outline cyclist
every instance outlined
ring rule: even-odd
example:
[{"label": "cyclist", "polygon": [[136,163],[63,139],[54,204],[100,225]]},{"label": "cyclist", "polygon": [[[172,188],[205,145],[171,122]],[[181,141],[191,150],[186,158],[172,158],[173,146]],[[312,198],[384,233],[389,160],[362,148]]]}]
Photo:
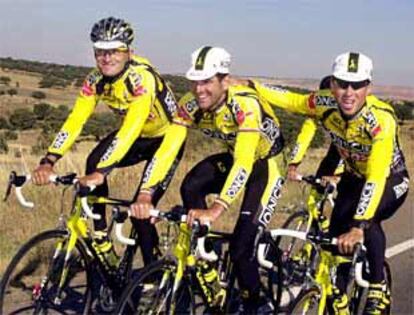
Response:
[{"label": "cyclist", "polygon": [[[289,161],[288,166],[287,178],[293,181],[297,181],[300,175],[297,170],[305,155],[316,132],[317,126],[317,122],[312,118],[307,118],[303,123],[295,144],[292,150]],[[337,182],[339,180],[339,176],[343,171],[343,167],[344,165],[342,160],[340,160],[338,165],[331,165],[335,159],[336,153],[335,155],[336,148],[332,143],[327,152],[327,154],[322,161],[316,172],[316,177],[322,178],[324,182],[329,181]],[[308,208],[312,216],[317,220],[319,216],[316,205],[319,200],[320,200],[322,191],[318,191],[312,187],[307,202]],[[330,90],[331,75],[328,75],[323,77],[319,85],[319,90]],[[328,220],[323,220],[323,222],[318,222],[323,229],[327,229],[329,222]],[[331,167],[335,168],[334,176],[329,176],[332,172]]]},{"label": "cyclist", "polygon": [[[370,267],[370,286],[364,314],[382,314],[390,302],[384,283],[383,265],[385,253],[385,244],[386,238],[380,222],[391,217],[403,203],[408,193],[409,177],[399,140],[397,119],[392,107],[370,94],[373,68],[371,59],[360,53],[347,52],[340,55],[334,60],[330,91],[324,90],[305,95],[270,88],[253,81],[249,84],[272,104],[299,113],[306,114],[320,121],[323,127],[327,131],[336,150],[337,161],[342,158],[346,166],[338,186],[338,194],[331,218],[330,233],[339,237],[339,250],[343,253],[350,253],[357,242],[364,241],[368,251],[367,255]],[[344,289],[340,280],[339,289]]]},{"label": "cyclist", "polygon": [[[146,166],[135,196],[135,202],[132,208],[134,214],[142,208],[150,208],[160,200],[170,181],[183,151],[182,140],[185,136],[185,129],[171,123],[173,117],[176,113],[177,107],[173,94],[162,77],[147,59],[133,54],[131,46],[134,38],[134,32],[130,24],[119,18],[109,17],[100,20],[93,25],[90,35],[93,44],[96,67],[87,75],[73,109],[34,173],[33,179],[36,184],[46,184],[55,164],[69,149],[99,102],[106,103],[110,109],[124,118],[119,129],[111,133],[101,140],[89,155],[86,164],[86,175],[80,178],[81,185],[98,185],[92,193],[98,196],[108,196],[107,175],[115,168],[130,166],[146,160]],[[133,220],[135,228],[139,235],[138,241],[142,251],[145,264],[155,259],[153,250],[159,239],[154,226],[146,220]],[[112,245],[107,236],[107,224],[105,218],[105,206],[96,204],[92,209],[103,217],[99,220],[94,220],[96,239],[103,252],[113,252]]]},{"label": "cyclist", "polygon": [[[224,48],[204,46],[192,53],[192,65],[185,75],[192,82],[192,90],[179,100],[179,114],[176,123],[190,128],[200,129],[206,136],[221,139],[226,145],[229,151],[209,156],[193,167],[183,180],[181,191],[184,206],[190,209],[187,222],[191,224],[196,218],[202,222],[215,222],[225,210],[226,212],[245,187],[245,192],[230,248],[231,258],[234,262],[236,274],[242,292],[244,312],[248,314],[271,307],[260,295],[260,282],[257,262],[251,260],[255,237],[259,226],[267,225],[274,213],[284,180],[274,157],[283,149],[283,140],[277,119],[268,103],[262,100],[253,89],[245,86],[229,86],[230,55]],[[213,193],[219,195],[209,207],[206,203],[206,196]]]}]

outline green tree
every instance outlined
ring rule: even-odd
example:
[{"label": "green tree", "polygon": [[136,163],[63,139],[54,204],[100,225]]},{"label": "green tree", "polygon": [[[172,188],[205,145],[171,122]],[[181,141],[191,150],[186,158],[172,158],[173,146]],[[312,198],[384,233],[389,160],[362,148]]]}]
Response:
[{"label": "green tree", "polygon": [[44,103],[39,103],[34,105],[33,111],[36,116],[37,119],[39,120],[43,120],[52,112],[53,108],[50,104]]},{"label": "green tree", "polygon": [[112,131],[118,129],[121,123],[121,119],[117,116],[110,113],[95,113],[91,117],[85,125],[82,132],[82,135],[90,135],[94,136],[97,141],[98,141],[103,137]]},{"label": "green tree", "polygon": [[34,113],[30,110],[25,108],[19,108],[14,111],[10,116],[9,121],[12,128],[19,130],[25,130],[33,128],[36,122],[36,117]]}]

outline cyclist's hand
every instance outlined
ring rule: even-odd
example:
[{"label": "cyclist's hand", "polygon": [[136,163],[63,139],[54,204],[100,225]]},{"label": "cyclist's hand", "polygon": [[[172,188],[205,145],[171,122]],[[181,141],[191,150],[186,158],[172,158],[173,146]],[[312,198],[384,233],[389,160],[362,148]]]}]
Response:
[{"label": "cyclist's hand", "polygon": [[289,164],[288,168],[287,177],[290,180],[295,181],[299,181],[300,179],[300,175],[297,171],[298,165],[296,164]]},{"label": "cyclist's hand", "polygon": [[103,174],[99,172],[94,172],[92,173],[79,178],[79,181],[80,185],[85,186],[97,186],[103,184],[105,178]]},{"label": "cyclist's hand", "polygon": [[361,243],[363,242],[364,234],[363,229],[362,229],[354,227],[348,232],[343,234],[338,237],[338,247],[341,254],[352,254],[354,250],[354,248],[357,243]]},{"label": "cyclist's hand", "polygon": [[[130,206],[132,216],[138,219],[146,219],[150,218],[150,209],[153,209],[152,200],[152,198],[150,194],[146,193],[140,193],[137,198],[135,202]],[[154,223],[152,220],[150,222]]]},{"label": "cyclist's hand", "polygon": [[52,165],[48,164],[42,164],[37,167],[34,171],[32,175],[32,180],[34,184],[39,185],[44,185],[49,183],[49,180],[50,176],[54,174],[53,167]]},{"label": "cyclist's hand", "polygon": [[336,186],[337,184],[340,180],[340,176],[322,176],[321,181],[321,185],[325,187],[330,183],[331,184]]},{"label": "cyclist's hand", "polygon": [[206,224],[213,223],[221,214],[224,210],[224,208],[221,204],[214,203],[212,207],[207,209],[191,209],[188,214],[187,219],[187,223],[190,227],[191,226],[195,220],[199,220],[201,224]]}]

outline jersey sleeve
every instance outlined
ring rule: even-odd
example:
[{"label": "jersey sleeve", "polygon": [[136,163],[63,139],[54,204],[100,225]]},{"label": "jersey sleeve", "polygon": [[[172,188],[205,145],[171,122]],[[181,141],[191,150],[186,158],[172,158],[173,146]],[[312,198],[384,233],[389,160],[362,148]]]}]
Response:
[{"label": "jersey sleeve", "polygon": [[135,84],[139,86],[133,86],[133,90],[138,92],[134,96],[126,114],[122,124],[114,139],[102,157],[96,168],[102,172],[107,173],[123,158],[136,139],[140,136],[141,131],[149,115],[151,107],[155,99],[155,80],[152,74],[147,71],[142,71],[141,76],[141,80],[134,80],[131,84]]},{"label": "jersey sleeve", "polygon": [[175,169],[174,164],[181,148],[186,138],[187,132],[187,128],[181,125],[175,124],[171,124],[167,129],[162,142],[155,154],[146,170],[141,188],[141,192],[145,192],[152,193],[158,185],[162,184],[168,176],[172,176]]},{"label": "jersey sleeve", "polygon": [[93,112],[97,102],[97,98],[93,86],[89,85],[88,78],[85,82],[81,91],[70,114],[63,125],[52,143],[48,149],[48,153],[59,156],[63,156],[71,147],[81,132],[84,125]]},{"label": "jersey sleeve", "polygon": [[316,132],[317,126],[316,122],[312,118],[308,118],[303,123],[299,134],[297,138],[296,143],[292,151],[289,164],[300,164],[305,155]]},{"label": "jersey sleeve", "polygon": [[233,108],[233,113],[237,121],[239,128],[236,138],[234,150],[234,162],[217,201],[222,204],[227,208],[239,195],[245,186],[253,167],[255,160],[255,156],[256,150],[259,144],[260,136],[260,132],[259,128],[261,119],[260,107],[256,99],[245,97],[242,103],[241,99],[239,105]]},{"label": "jersey sleeve", "polygon": [[313,94],[301,94],[289,91],[285,89],[276,86],[261,84],[256,81],[251,81],[251,85],[270,105],[295,113],[302,114],[310,116],[314,116],[316,111]]},{"label": "jersey sleeve", "polygon": [[198,107],[197,103],[192,94],[192,93],[189,92],[182,97],[181,98],[178,103],[178,108],[177,113],[173,118],[173,122],[176,124],[181,125],[187,127],[191,127],[193,124],[195,117],[195,116],[198,111]]},{"label": "jersey sleeve", "polygon": [[392,162],[394,143],[396,137],[397,127],[395,118],[390,113],[385,113],[379,117],[375,117],[371,120],[368,132],[369,132],[373,140],[373,142],[370,154],[368,158],[366,176],[366,181],[362,191],[354,217],[354,221],[368,221],[372,219],[376,212],[385,188],[386,179],[387,179],[390,173],[390,166]]}]

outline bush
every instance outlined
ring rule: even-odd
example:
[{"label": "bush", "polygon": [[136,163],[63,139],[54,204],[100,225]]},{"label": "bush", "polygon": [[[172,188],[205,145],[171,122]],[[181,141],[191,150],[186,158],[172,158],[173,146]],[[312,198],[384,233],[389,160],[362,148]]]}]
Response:
[{"label": "bush", "polygon": [[31,93],[31,95],[33,98],[41,100],[46,98],[46,94],[44,92],[40,91],[35,91]]},{"label": "bush", "polygon": [[8,146],[7,141],[3,135],[0,135],[0,154],[4,154],[8,153],[9,149]]},{"label": "bush", "polygon": [[17,95],[18,93],[17,89],[13,88],[7,90],[7,94],[9,94],[11,96]]},{"label": "bush", "polygon": [[35,114],[31,111],[25,108],[19,108],[21,109],[16,109],[10,116],[9,121],[12,128],[19,130],[25,130],[33,128],[36,122],[36,118]]},{"label": "bush", "polygon": [[82,132],[82,135],[90,135],[94,136],[97,141],[98,141],[112,131],[117,129],[120,127],[121,121],[120,117],[111,113],[95,113],[91,117],[85,125]]},{"label": "bush", "polygon": [[36,116],[37,119],[40,120],[44,120],[52,112],[53,108],[50,104],[44,103],[39,103],[34,105],[33,111]]},{"label": "bush", "polygon": [[10,77],[4,76],[0,76],[0,84],[7,85],[7,86],[9,85],[11,81]]},{"label": "bush", "polygon": [[4,131],[4,136],[6,139],[7,140],[17,140],[18,138],[18,133],[14,131],[10,130],[9,130],[5,132]]},{"label": "bush", "polygon": [[10,127],[10,126],[6,118],[1,116],[0,117],[0,129],[9,129]]}]

